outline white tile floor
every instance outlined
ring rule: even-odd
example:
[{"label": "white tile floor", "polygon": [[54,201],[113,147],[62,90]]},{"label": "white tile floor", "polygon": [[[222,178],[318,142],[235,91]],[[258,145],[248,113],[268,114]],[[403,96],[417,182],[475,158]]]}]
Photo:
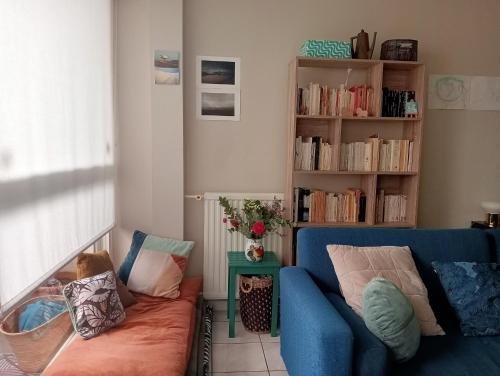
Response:
[{"label": "white tile floor", "polygon": [[225,301],[213,301],[209,303],[213,306],[215,310],[213,330],[212,361],[211,371],[213,376],[288,376],[286,368],[280,355],[280,348],[279,337],[272,337],[268,334],[260,335],[245,331],[238,312],[236,320],[236,334],[235,338],[228,338],[228,323],[226,315]]}]

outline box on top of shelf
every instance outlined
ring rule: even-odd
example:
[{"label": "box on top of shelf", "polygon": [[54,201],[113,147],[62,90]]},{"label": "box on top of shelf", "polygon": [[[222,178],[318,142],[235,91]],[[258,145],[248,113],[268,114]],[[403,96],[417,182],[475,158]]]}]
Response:
[{"label": "box on top of shelf", "polygon": [[330,58],[351,59],[351,43],[348,41],[324,40],[306,40],[302,45],[300,49],[300,53],[302,56]]}]

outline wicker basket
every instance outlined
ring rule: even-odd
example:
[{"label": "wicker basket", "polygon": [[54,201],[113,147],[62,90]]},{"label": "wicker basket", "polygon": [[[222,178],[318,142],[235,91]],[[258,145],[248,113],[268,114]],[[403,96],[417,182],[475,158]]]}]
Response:
[{"label": "wicker basket", "polygon": [[59,295],[47,295],[49,296],[38,297],[30,299],[8,314],[2,321],[0,328],[0,334],[3,334],[15,354],[17,358],[19,368],[23,371],[29,373],[41,372],[59,348],[67,339],[73,328],[68,312],[63,312],[54,317],[42,325],[32,330],[23,332],[18,332],[18,323],[19,315],[28,304],[36,302],[40,300],[47,300],[60,302],[64,302],[64,298]]},{"label": "wicker basket", "polygon": [[242,322],[246,330],[256,333],[269,333],[271,328],[272,298],[272,277],[268,276],[250,277],[240,276],[239,294],[240,296],[240,311]]},{"label": "wicker basket", "polygon": [[394,39],[392,40],[388,40],[382,43],[381,49],[380,60],[416,61],[418,60],[418,41],[409,39]]}]

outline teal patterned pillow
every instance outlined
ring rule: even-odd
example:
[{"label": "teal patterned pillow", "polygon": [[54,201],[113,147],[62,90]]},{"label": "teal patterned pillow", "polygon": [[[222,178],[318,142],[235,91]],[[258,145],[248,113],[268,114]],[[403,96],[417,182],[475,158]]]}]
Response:
[{"label": "teal patterned pillow", "polygon": [[94,337],[122,322],[125,318],[125,312],[116,289],[116,278],[112,270],[107,272],[90,277],[74,281],[65,286],[63,292],[75,330],[85,339]]},{"label": "teal patterned pillow", "polygon": [[454,262],[442,262],[434,261],[432,264],[439,277],[449,302],[459,319],[462,333],[466,336],[479,336],[500,335],[500,266],[494,263]]}]

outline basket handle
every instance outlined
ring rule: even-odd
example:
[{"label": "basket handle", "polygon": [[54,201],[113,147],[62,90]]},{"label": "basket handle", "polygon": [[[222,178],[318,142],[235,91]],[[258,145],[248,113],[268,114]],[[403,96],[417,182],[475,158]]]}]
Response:
[{"label": "basket handle", "polygon": [[250,279],[250,282],[248,283],[249,287],[248,289],[245,288],[245,284],[242,280],[241,283],[241,290],[245,293],[247,294],[251,292],[253,288],[253,279]]}]

